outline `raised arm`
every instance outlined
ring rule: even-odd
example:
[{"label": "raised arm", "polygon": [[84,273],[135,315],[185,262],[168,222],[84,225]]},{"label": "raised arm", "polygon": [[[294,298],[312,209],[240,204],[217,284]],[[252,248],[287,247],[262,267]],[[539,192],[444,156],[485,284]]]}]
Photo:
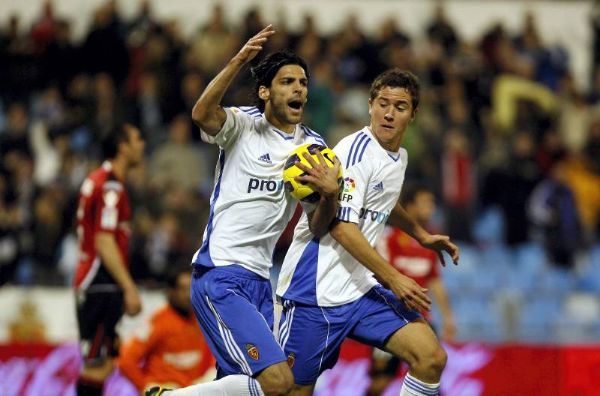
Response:
[{"label": "raised arm", "polygon": [[221,101],[227,89],[235,77],[246,63],[253,59],[262,49],[264,44],[270,36],[276,33],[271,24],[269,25],[247,41],[236,55],[232,58],[218,75],[209,83],[192,109],[192,120],[206,133],[212,136],[216,135],[226,121],[226,113],[221,105]]},{"label": "raised arm", "polygon": [[451,242],[449,237],[445,235],[434,235],[430,234],[417,223],[405,210],[402,205],[398,202],[395,206],[388,220],[389,224],[399,228],[418,241],[422,246],[437,252],[441,263],[445,267],[445,261],[442,252],[445,251],[450,255],[454,263],[457,264],[459,259],[459,248],[455,244]]},{"label": "raised arm", "polygon": [[422,288],[412,279],[403,275],[397,271],[371,246],[355,223],[348,222],[336,221],[333,226],[330,232],[331,236],[339,243],[359,262],[374,273],[378,280],[404,302],[408,308],[422,311],[430,309],[430,300],[426,293],[427,289]]}]

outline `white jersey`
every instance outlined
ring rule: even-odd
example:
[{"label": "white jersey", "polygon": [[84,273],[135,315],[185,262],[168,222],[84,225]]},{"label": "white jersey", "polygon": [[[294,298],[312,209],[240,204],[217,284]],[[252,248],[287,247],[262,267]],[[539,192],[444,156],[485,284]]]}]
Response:
[{"label": "white jersey", "polygon": [[282,132],[269,123],[257,108],[253,107],[225,108],[227,117],[223,126],[216,136],[212,137],[203,132],[202,137],[206,142],[219,144],[220,150],[215,176],[215,186],[211,197],[209,218],[203,237],[203,243],[192,259],[192,265],[210,267],[237,264],[268,279],[274,250],[277,240],[292,216],[297,202],[284,190],[282,177],[285,162],[290,153],[298,146],[307,143],[326,144],[319,135],[302,125],[297,125],[293,135]]},{"label": "white jersey", "polygon": [[[341,140],[333,150],[345,167],[344,174],[344,187],[340,194],[337,220],[356,223],[367,240],[373,247],[382,233],[388,217],[399,198],[407,163],[407,152],[402,148],[396,153],[386,151],[374,137],[367,126],[361,130]],[[314,237],[308,227],[307,217],[304,213],[296,228],[292,244],[287,252],[279,278],[277,293],[282,298],[312,305],[325,306],[337,306],[351,302],[363,296],[377,283],[372,272],[357,261],[337,242],[328,234],[320,238]]]}]

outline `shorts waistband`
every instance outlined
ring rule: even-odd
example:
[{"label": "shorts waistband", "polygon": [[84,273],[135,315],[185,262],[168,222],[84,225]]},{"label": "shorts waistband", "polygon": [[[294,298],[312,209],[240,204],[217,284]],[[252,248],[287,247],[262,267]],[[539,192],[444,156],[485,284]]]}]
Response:
[{"label": "shorts waistband", "polygon": [[199,265],[193,265],[193,276],[201,276],[206,273],[210,271],[215,271],[227,273],[237,276],[245,277],[245,278],[264,281],[269,281],[269,280],[238,264],[231,264],[231,265],[212,267],[207,267]]}]

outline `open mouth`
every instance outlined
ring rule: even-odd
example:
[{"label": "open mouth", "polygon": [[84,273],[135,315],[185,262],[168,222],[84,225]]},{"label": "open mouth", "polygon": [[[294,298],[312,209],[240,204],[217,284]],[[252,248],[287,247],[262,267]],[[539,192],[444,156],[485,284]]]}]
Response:
[{"label": "open mouth", "polygon": [[303,106],[303,102],[302,101],[298,99],[299,100],[293,100],[289,102],[288,101],[288,106],[292,109],[296,111],[300,111],[301,110]]}]

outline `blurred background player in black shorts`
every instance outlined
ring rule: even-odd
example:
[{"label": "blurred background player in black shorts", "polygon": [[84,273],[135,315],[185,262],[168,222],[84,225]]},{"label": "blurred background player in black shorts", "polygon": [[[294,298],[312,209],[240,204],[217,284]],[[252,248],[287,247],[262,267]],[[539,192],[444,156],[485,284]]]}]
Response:
[{"label": "blurred background player in black shorts", "polygon": [[104,381],[113,370],[113,357],[117,355],[118,345],[115,327],[124,312],[130,315],[137,315],[141,310],[141,302],[137,288],[128,270],[128,260],[127,256],[130,231],[131,208],[125,187],[125,181],[128,171],[142,161],[145,143],[138,129],[130,124],[125,124],[115,128],[107,135],[102,144],[105,160],[100,167],[88,175],[80,189],[77,213],[77,230],[79,249],[79,258],[74,280],[83,367],[77,385],[77,395],[93,396],[102,395]]},{"label": "blurred background player in black shorts", "polygon": [[[433,328],[443,341],[450,342],[455,338],[456,329],[452,311],[446,290],[439,273],[439,260],[436,253],[428,249],[423,248],[418,242],[399,229],[388,225],[378,244],[377,249],[382,256],[401,273],[414,279],[421,287],[429,289],[440,312],[442,321],[440,330]],[[414,184],[404,187],[400,200],[402,204],[408,213],[423,227],[429,230],[431,220],[436,210],[435,196],[431,190],[423,185]],[[371,360],[371,367],[369,372],[371,383],[368,393],[369,396],[381,395],[398,373],[401,361],[389,353],[374,348]],[[430,312],[422,313],[427,321],[431,323]]]}]

